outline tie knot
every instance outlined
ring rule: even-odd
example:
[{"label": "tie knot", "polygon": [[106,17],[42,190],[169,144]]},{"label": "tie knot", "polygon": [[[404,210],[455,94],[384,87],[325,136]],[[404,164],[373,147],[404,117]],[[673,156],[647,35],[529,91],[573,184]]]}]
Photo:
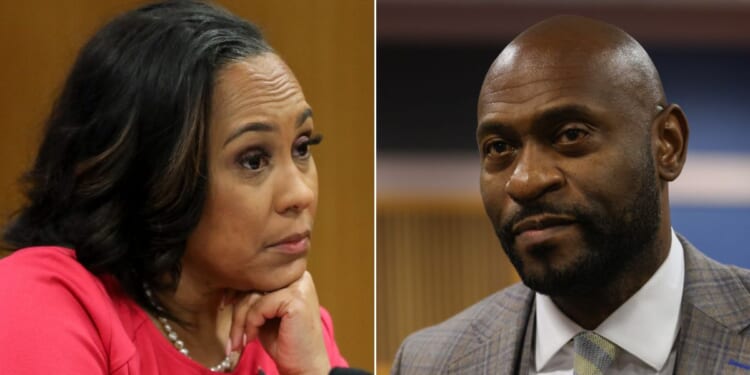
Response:
[{"label": "tie knot", "polygon": [[574,337],[574,350],[575,354],[574,365],[574,371],[575,375],[597,375],[604,374],[607,369],[613,362],[617,354],[617,346],[603,337],[591,331],[584,331]]}]

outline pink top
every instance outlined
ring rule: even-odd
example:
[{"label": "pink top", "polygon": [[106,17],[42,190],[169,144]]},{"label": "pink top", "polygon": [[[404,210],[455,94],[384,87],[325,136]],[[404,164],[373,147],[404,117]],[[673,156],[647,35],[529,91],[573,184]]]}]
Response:
[{"label": "pink top", "polygon": [[[7,374],[48,374],[65,375],[98,374],[135,375],[160,374],[215,374],[196,362],[178,352],[156,327],[142,308],[120,291],[115,281],[107,278],[101,279],[92,274],[76,261],[74,250],[58,247],[35,247],[19,250],[0,261],[0,372]],[[278,374],[277,367],[256,339],[246,347],[233,374],[257,375],[260,369],[266,374]],[[332,367],[347,367],[347,363],[340,353],[334,340],[332,320],[327,311],[321,308],[321,316],[325,344]]]}]

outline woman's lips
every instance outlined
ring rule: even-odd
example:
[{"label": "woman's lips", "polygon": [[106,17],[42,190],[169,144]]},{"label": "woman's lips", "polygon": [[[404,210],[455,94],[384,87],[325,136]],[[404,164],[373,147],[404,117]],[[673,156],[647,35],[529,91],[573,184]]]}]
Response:
[{"label": "woman's lips", "polygon": [[273,244],[269,245],[268,248],[273,249],[280,252],[293,255],[297,254],[301,254],[307,252],[309,248],[310,244],[310,240],[309,233],[305,233],[303,234],[298,234],[289,236],[282,240]]}]

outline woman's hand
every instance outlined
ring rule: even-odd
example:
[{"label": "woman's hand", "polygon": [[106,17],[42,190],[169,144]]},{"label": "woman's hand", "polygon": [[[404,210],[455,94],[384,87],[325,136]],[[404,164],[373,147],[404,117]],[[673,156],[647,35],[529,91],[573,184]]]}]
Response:
[{"label": "woman's hand", "polygon": [[266,294],[254,293],[247,294],[234,303],[230,339],[233,348],[242,348],[246,343],[243,338],[245,334],[248,341],[258,338],[265,349],[269,354],[282,374],[328,374],[330,366],[323,338],[318,298],[311,275],[306,270],[301,278],[284,288]]}]

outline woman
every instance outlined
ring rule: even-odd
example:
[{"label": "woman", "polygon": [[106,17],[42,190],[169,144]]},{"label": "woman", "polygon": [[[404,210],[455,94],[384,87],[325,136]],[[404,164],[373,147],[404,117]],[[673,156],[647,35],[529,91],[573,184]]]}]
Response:
[{"label": "woman", "polygon": [[5,231],[5,241],[19,250],[0,262],[0,336],[0,366],[6,374],[205,374],[213,372],[319,374],[346,363],[335,344],[330,316],[319,307],[313,281],[305,268],[317,198],[317,173],[309,148],[321,141],[313,130],[312,113],[293,74],[263,39],[256,27],[220,9],[194,1],[172,1],[146,6],[115,19],[96,34],[81,51],[50,116],[37,158],[26,178],[28,202]]}]

